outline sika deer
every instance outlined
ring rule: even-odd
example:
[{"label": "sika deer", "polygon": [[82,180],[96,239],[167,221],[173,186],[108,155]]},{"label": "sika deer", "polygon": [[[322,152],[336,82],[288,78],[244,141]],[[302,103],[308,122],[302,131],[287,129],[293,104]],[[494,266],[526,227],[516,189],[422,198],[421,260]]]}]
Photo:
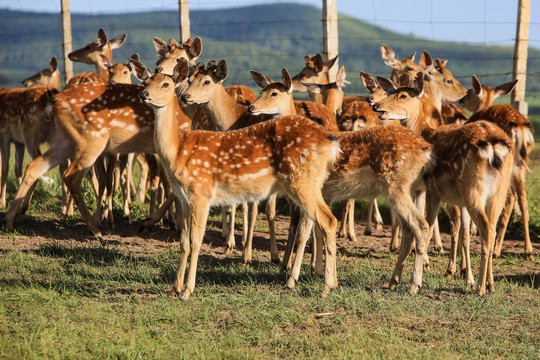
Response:
[{"label": "sika deer", "polygon": [[[305,83],[328,84],[329,81],[327,73],[337,60],[337,56],[324,62],[320,53],[313,56],[307,55],[304,57],[305,61],[305,67],[297,74],[292,78],[294,91],[301,92],[309,91],[307,87],[303,85]],[[321,97],[310,92],[310,98],[317,103],[323,103]]]},{"label": "sika deer", "polygon": [[58,90],[60,89],[60,73],[58,69],[57,59],[54,55],[50,60],[49,67],[42,70],[32,76],[27,78],[22,82],[25,87],[29,87],[37,85],[40,85]]},{"label": "sika deer", "polygon": [[[124,84],[108,85],[97,83],[85,83],[64,91],[57,95],[53,111],[56,128],[55,138],[47,152],[30,163],[27,168],[23,180],[6,216],[6,229],[13,229],[13,223],[23,198],[29,189],[42,174],[63,161],[71,158],[71,163],[64,175],[64,180],[70,191],[85,223],[95,235],[101,236],[101,232],[96,225],[85,204],[81,192],[80,185],[85,174],[103,152],[127,154],[132,152],[141,153],[155,153],[152,137],[154,122],[154,116],[151,110],[137,97],[141,90],[141,86]],[[177,113],[178,127],[191,129],[191,123],[178,106]]]},{"label": "sika deer", "polygon": [[[181,292],[182,299],[188,299],[194,290],[198,256],[204,232],[208,211],[211,205],[236,203],[248,200],[255,201],[265,198],[279,189],[283,191],[296,202],[307,215],[316,222],[324,235],[326,252],[325,292],[337,286],[335,233],[336,220],[322,198],[320,189],[339,150],[332,134],[320,126],[302,117],[291,116],[268,121],[238,130],[224,132],[190,131],[176,130],[174,123],[174,107],[178,105],[174,89],[188,74],[187,62],[183,61],[176,66],[172,76],[157,74],[147,80],[146,85],[140,96],[154,109],[156,120],[154,139],[157,151],[164,164],[175,193],[189,210],[185,217],[186,229],[190,229],[188,242],[187,230],[183,232],[180,264],[172,292],[173,296]],[[211,82],[216,80],[208,74],[194,80],[193,84]],[[191,258],[187,280],[184,285],[185,272],[189,251]],[[185,100],[196,97],[191,87],[185,95],[191,95]],[[223,75],[223,66],[218,65],[217,73]]]},{"label": "sika deer", "polygon": [[528,169],[529,155],[534,145],[533,131],[531,122],[516,109],[509,105],[492,105],[494,99],[499,96],[504,96],[513,90],[517,80],[500,85],[494,88],[481,84],[477,77],[473,75],[472,80],[473,87],[460,102],[465,108],[475,113],[470,117],[469,122],[481,120],[487,120],[500,126],[513,141],[515,158],[511,181],[513,191],[508,192],[506,204],[500,221],[497,228],[497,235],[494,256],[500,258],[505,231],[514,206],[516,194],[522,215],[525,240],[525,257],[529,260],[533,259],[533,250],[529,233],[529,215],[525,185],[525,173]]},{"label": "sika deer", "polygon": [[[387,129],[377,126],[356,132],[334,133],[339,140],[342,150],[337,162],[337,168],[332,171],[323,188],[323,196],[330,204],[336,200],[384,195],[395,210],[400,220],[406,224],[405,228],[413,232],[417,239],[418,251],[416,260],[419,265],[415,267],[411,292],[416,292],[421,284],[423,266],[422,259],[428,232],[428,225],[414,205],[411,196],[412,189],[421,178],[422,173],[430,166],[430,145],[418,136],[407,130],[397,127]],[[284,82],[273,82],[267,77],[252,70],[252,75],[260,87],[264,87],[259,98],[250,108],[252,113],[275,114],[279,116],[288,114],[286,109],[291,109],[292,98],[290,89],[287,85],[287,73],[284,68]],[[299,221],[298,248],[292,272],[287,285],[293,287],[298,278],[304,250],[312,226],[305,216],[301,216]],[[316,262],[315,273],[320,274],[321,255],[319,251]],[[288,243],[288,256],[291,251],[293,245]],[[288,264],[288,257],[284,257],[284,265]]]},{"label": "sika deer", "polygon": [[[503,207],[511,176],[513,152],[511,139],[497,126],[485,121],[470,123],[463,126],[448,125],[433,129],[425,122],[423,103],[420,99],[423,95],[424,81],[423,73],[419,72],[414,80],[415,88],[403,86],[389,93],[387,98],[374,105],[382,120],[391,119],[399,120],[403,124],[422,136],[432,144],[436,160],[436,167],[425,176],[427,191],[427,221],[433,227],[441,200],[466,208],[479,230],[481,243],[481,263],[477,291],[479,295],[484,295],[486,291],[494,291],[494,284],[492,266],[492,257],[496,223]],[[411,249],[411,240],[404,237],[390,286],[393,288],[399,282],[404,262]],[[471,286],[474,282],[468,269],[467,274],[467,284]],[[467,268],[470,269],[470,259],[466,251]],[[468,223],[464,217],[464,228],[468,229]],[[400,84],[408,84],[410,80],[404,79]],[[470,247],[467,242],[464,247]]]}]

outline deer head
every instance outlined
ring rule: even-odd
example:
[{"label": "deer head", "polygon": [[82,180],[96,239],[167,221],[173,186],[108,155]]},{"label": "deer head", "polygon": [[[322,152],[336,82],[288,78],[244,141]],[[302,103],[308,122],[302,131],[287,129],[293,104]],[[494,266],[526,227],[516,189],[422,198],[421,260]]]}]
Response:
[{"label": "deer head", "polygon": [[252,70],[251,74],[257,85],[262,88],[259,98],[249,106],[249,112],[254,115],[265,114],[272,115],[277,118],[287,114],[292,113],[292,109],[294,109],[292,94],[293,89],[292,80],[287,69],[283,67],[282,72],[282,82],[276,82],[264,75],[258,72]]},{"label": "deer head", "polygon": [[320,53],[313,56],[307,55],[305,57],[305,67],[297,74],[292,78],[294,91],[303,92],[308,91],[308,88],[303,85],[303,83],[328,84],[328,80],[327,71],[334,65],[338,57],[324,61]]},{"label": "deer head", "polygon": [[[360,73],[363,85],[370,94],[370,95],[366,97],[366,101],[367,101],[369,105],[374,105],[373,104],[378,102],[383,99],[387,96],[386,92],[383,88],[372,76],[364,72]],[[389,80],[383,77],[385,84],[393,83]]]},{"label": "deer head", "polygon": [[96,70],[99,66],[98,57],[100,54],[112,59],[112,50],[119,48],[124,44],[127,34],[120,35],[108,41],[107,36],[103,28],[100,28],[98,32],[98,38],[92,42],[85,46],[68,54],[69,59],[75,62],[81,62],[87,64],[96,65]]},{"label": "deer head", "polygon": [[396,82],[400,76],[406,73],[413,79],[416,73],[422,71],[422,68],[414,62],[416,51],[410,56],[403,60],[397,59],[395,53],[392,49],[388,48],[386,44],[381,44],[381,55],[384,63],[392,68],[391,80]]},{"label": "deer head", "polygon": [[341,114],[342,110],[342,106],[344,97],[344,92],[342,89],[345,83],[347,83],[346,79],[346,75],[345,66],[342,66],[339,70],[336,76],[336,82],[325,84],[305,83],[301,83],[307,87],[311,97],[313,97],[311,93],[318,94],[322,94],[323,98],[323,102],[333,113],[337,115]]},{"label": "deer head", "polygon": [[165,41],[156,37],[152,40],[157,53],[159,55],[159,59],[156,64],[156,72],[160,72],[171,75],[179,59],[185,59],[193,64],[202,52],[202,41],[198,36],[194,40],[189,39],[185,42],[183,44],[179,43],[173,39],[170,39],[170,46]]},{"label": "deer head", "polygon": [[472,77],[472,88],[468,90],[465,96],[459,100],[460,105],[461,105],[473,113],[484,109],[492,105],[494,100],[498,97],[507,95],[509,93],[513,90],[518,80],[517,79],[507,83],[502,84],[494,88],[481,84],[478,78],[474,74]]},{"label": "deer head", "polygon": [[[98,57],[98,62],[100,66],[103,70],[107,71],[109,75],[109,82],[112,84],[132,84],[131,74],[132,76],[132,70],[129,64],[118,63],[114,64],[104,55],[100,54]],[[135,53],[129,58],[138,61],[140,60],[139,54]]]},{"label": "deer head", "polygon": [[57,60],[54,55],[50,60],[48,67],[40,71],[34,75],[26,79],[22,82],[25,87],[30,87],[36,85],[41,85],[52,88],[59,89],[60,85],[60,76],[58,68]]},{"label": "deer head", "polygon": [[186,78],[189,72],[189,67],[188,63],[184,58],[174,67],[172,75],[161,73],[152,74],[144,64],[134,60],[130,62],[135,70],[137,77],[143,80],[144,89],[140,92],[139,96],[146,104],[155,109],[163,108],[171,102],[177,102],[176,90]]},{"label": "deer head", "polygon": [[204,68],[204,64],[200,63],[196,65],[196,71],[190,84],[181,97],[182,101],[187,104],[197,103],[198,104],[206,104],[214,98],[221,96],[220,91],[224,91],[222,83],[227,78],[227,65],[225,60],[221,60],[219,63],[212,61],[208,62],[206,70]]},{"label": "deer head", "polygon": [[447,60],[436,59],[436,66],[428,52],[424,50],[421,57],[420,62],[424,72],[426,81],[429,81],[430,87],[435,90],[440,94],[440,99],[444,102],[455,102],[462,98],[466,93],[466,89],[456,80],[451,72],[446,68]]}]

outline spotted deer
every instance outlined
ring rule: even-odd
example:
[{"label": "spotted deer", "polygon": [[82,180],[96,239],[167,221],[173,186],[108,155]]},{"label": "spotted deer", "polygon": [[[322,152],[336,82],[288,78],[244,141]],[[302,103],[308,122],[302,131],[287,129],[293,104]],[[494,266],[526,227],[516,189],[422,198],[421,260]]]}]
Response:
[{"label": "spotted deer", "polygon": [[[227,92],[223,86],[223,82],[227,75],[227,66],[226,61],[222,60],[218,63],[214,61],[209,62],[206,68],[202,64],[198,66],[189,86],[183,93],[181,99],[185,104],[190,105],[197,104],[205,107],[213,122],[218,130],[224,131],[240,129],[269,119],[271,117],[265,116],[255,116],[249,113],[247,107],[237,103]],[[246,263],[250,262],[252,257],[251,248],[251,244],[255,222],[257,214],[257,203],[250,203],[247,222],[244,227],[244,234],[242,242],[244,246],[243,257],[243,261]],[[234,222],[233,214],[231,214],[230,228],[227,238],[226,253],[230,253],[234,247],[235,243],[233,230]],[[274,239],[271,240],[271,259],[275,262],[279,261],[279,256],[276,243]],[[226,159],[234,155],[232,153],[223,155]]]},{"label": "spotted deer", "polygon": [[417,53],[415,52],[411,55],[403,60],[399,60],[396,56],[394,51],[385,44],[381,44],[381,56],[383,60],[386,65],[392,67],[392,73],[390,79],[396,84],[398,80],[404,73],[413,74],[424,70],[417,64],[413,62]]},{"label": "spotted deer", "polygon": [[[294,91],[299,92],[307,92],[308,88],[303,83],[329,84],[328,74],[329,69],[334,65],[338,57],[324,61],[320,53],[312,56],[308,55],[304,57],[305,61],[305,65],[303,69],[292,78]],[[322,104],[322,100],[321,96],[314,93],[310,93],[310,99]]]},{"label": "spotted deer", "polygon": [[[420,249],[416,256],[423,257],[424,242],[427,240],[428,226],[422,215],[415,207],[411,197],[411,189],[415,184],[430,165],[431,147],[427,142],[407,129],[396,127],[387,130],[377,126],[353,132],[335,132],[342,150],[338,158],[335,167],[331,172],[323,187],[323,196],[329,204],[337,200],[370,197],[380,195],[385,196],[398,215],[399,220],[405,223],[405,227],[415,235]],[[271,114],[275,116],[288,115],[293,107],[291,84],[287,72],[284,68],[282,82],[275,82],[262,74],[252,71],[252,75],[259,86],[263,87],[260,98],[249,107],[252,113]],[[288,281],[288,286],[293,288],[298,278],[304,250],[311,227],[310,221],[304,216],[300,216],[299,224],[293,228],[298,229],[298,247],[292,271]],[[415,270],[411,292],[415,293],[419,289],[423,268],[421,260]],[[315,274],[321,274],[322,255],[319,251],[320,246],[316,246],[318,255],[315,264]],[[288,243],[288,251],[283,261],[286,265],[293,245]]]},{"label": "spotted deer", "polygon": [[54,55],[50,60],[48,67],[38,72],[32,76],[27,78],[22,82],[25,87],[29,87],[37,85],[40,85],[58,90],[60,89],[60,73],[58,67],[57,59]]},{"label": "spotted deer", "polygon": [[[97,236],[101,236],[101,232],[90,214],[82,196],[80,187],[82,179],[99,156],[104,152],[112,154],[143,153],[155,153],[152,135],[154,128],[154,113],[140,100],[138,95],[142,88],[138,85],[122,84],[84,83],[70,89],[66,89],[56,96],[53,112],[56,128],[55,138],[47,152],[37,158],[28,165],[19,189],[6,216],[6,229],[13,229],[14,221],[23,198],[29,189],[42,174],[67,159],[71,159],[71,163],[64,174],[64,180],[88,228]],[[178,106],[177,115],[178,127],[191,129],[191,123]]]},{"label": "spotted deer", "polygon": [[525,174],[528,169],[529,155],[534,145],[533,131],[531,122],[516,109],[509,105],[492,105],[494,100],[511,92],[515,86],[517,80],[500,85],[496,87],[491,87],[481,84],[477,77],[473,75],[472,80],[472,88],[468,91],[467,95],[460,100],[460,104],[473,113],[468,122],[484,120],[497,124],[513,140],[515,161],[511,179],[512,191],[508,192],[506,204],[497,228],[497,235],[494,256],[499,257],[501,253],[504,236],[515,202],[516,194],[523,219],[523,227],[525,239],[525,258],[533,260],[533,251],[529,231],[529,215],[525,185]]},{"label": "spotted deer", "polygon": [[[409,79],[405,78],[400,82],[401,86],[390,92],[387,98],[374,105],[382,120],[389,119],[398,120],[404,125],[423,137],[432,144],[436,162],[435,166],[424,178],[427,191],[426,202],[426,212],[429,225],[433,226],[441,200],[465,208],[464,227],[468,228],[468,216],[474,221],[479,230],[481,245],[481,261],[477,289],[478,295],[484,295],[486,291],[494,291],[494,282],[492,268],[492,259],[496,222],[503,208],[513,165],[513,150],[511,139],[497,126],[489,122],[481,121],[467,124],[463,126],[448,125],[433,129],[427,123],[424,116],[423,102],[419,99],[424,95],[424,74],[420,72],[415,76],[414,87],[409,87]],[[399,281],[404,262],[411,249],[411,241],[404,236],[395,270],[390,285],[394,288]],[[470,262],[467,243],[463,245],[467,248],[466,257],[468,271],[466,275],[467,284],[472,286],[474,282],[470,268]]]},{"label": "spotted deer", "polygon": [[[0,89],[0,143],[1,165],[0,192],[0,208],[6,208],[6,188],[9,165],[11,143],[15,143],[15,175],[19,184],[21,183],[23,158],[25,147],[33,160],[41,154],[40,145],[45,142],[49,141],[54,129],[51,119],[51,109],[57,89],[39,85],[35,85],[29,88]],[[25,202],[25,208],[30,199],[28,197]]]},{"label": "spotted deer", "polygon": [[[157,151],[164,164],[175,193],[189,209],[185,217],[187,231],[181,235],[181,256],[177,274],[172,291],[172,296],[180,293],[181,299],[188,299],[194,290],[198,258],[209,208],[213,205],[239,203],[247,200],[254,201],[263,199],[279,189],[296,202],[307,216],[314,220],[324,235],[326,251],[325,292],[337,287],[335,233],[337,222],[322,197],[320,189],[339,150],[332,133],[306,118],[290,116],[263,122],[242,129],[223,132],[193,131],[178,131],[174,125],[174,113],[177,100],[174,88],[188,75],[187,63],[183,61],[176,66],[172,76],[159,73],[148,79],[140,96],[155,111],[156,121],[154,131],[154,140]],[[211,87],[214,74],[207,74],[194,80],[192,84],[211,82],[205,86]],[[191,86],[184,95],[189,95],[185,100],[196,99],[196,93]],[[184,281],[188,256],[191,251],[191,257],[187,280]],[[216,68],[217,76],[223,76],[223,61]],[[207,102],[212,102],[210,95]]]},{"label": "spotted deer", "polygon": [[[106,56],[102,54],[98,54],[98,62],[100,66],[103,70],[107,71],[107,81],[113,84],[117,83],[122,84],[132,84],[132,70],[129,64],[119,63],[112,63],[111,59]],[[132,60],[140,61],[140,56],[136,53],[129,58],[129,60],[134,59]]]}]

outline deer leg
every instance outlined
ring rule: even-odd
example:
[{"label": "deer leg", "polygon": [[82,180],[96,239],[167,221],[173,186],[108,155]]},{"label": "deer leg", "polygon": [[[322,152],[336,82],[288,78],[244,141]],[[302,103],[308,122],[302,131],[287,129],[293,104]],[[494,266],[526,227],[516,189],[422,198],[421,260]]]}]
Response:
[{"label": "deer leg", "polygon": [[228,220],[227,221],[227,216],[225,216],[225,221],[229,224],[227,225],[228,229],[228,233],[227,233],[225,249],[224,254],[228,255],[232,254],[232,252],[235,246],[235,234],[234,227],[235,229],[235,224],[236,204],[235,206],[234,204],[230,206],[230,211]]},{"label": "deer leg", "polygon": [[288,237],[281,270],[286,273],[291,268],[291,264],[292,254],[295,247],[297,243],[297,231],[298,225],[300,218],[300,209],[293,203],[289,201],[290,209],[290,223]]},{"label": "deer leg", "polygon": [[383,220],[379,210],[378,204],[376,198],[372,198],[369,203],[373,202],[373,206],[375,225],[375,230],[377,230],[379,231],[383,229]]},{"label": "deer leg", "polygon": [[229,232],[227,213],[227,206],[223,205],[221,206],[222,222],[222,237],[226,239],[228,238]]},{"label": "deer leg", "polygon": [[296,238],[298,243],[296,254],[290,275],[287,282],[287,287],[294,288],[296,283],[298,280],[301,268],[305,247],[310,235],[313,226],[313,222],[303,210],[299,215],[298,224],[296,228],[297,232]]},{"label": "deer leg", "polygon": [[209,208],[207,199],[196,199],[191,201],[190,205],[191,211],[190,240],[190,251],[191,253],[190,264],[184,289],[180,297],[184,300],[188,300],[195,287],[196,273],[199,253],[204,235]]},{"label": "deer leg", "polygon": [[[59,141],[56,147],[52,147],[43,155],[38,157],[28,164],[23,179],[6,215],[6,230],[13,230],[14,219],[18,212],[19,208],[27,193],[31,188],[34,183],[38,180],[40,176],[72,155],[72,151],[70,148],[70,144],[63,145],[63,142]],[[4,152],[2,152],[2,157],[4,156]]]},{"label": "deer leg", "polygon": [[449,257],[449,261],[446,272],[448,276],[452,276],[455,274],[457,265],[457,251],[459,247],[460,238],[462,229],[461,222],[461,212],[459,207],[453,206],[444,206],[445,210],[448,215],[450,220],[451,236],[451,243]]},{"label": "deer leg", "polygon": [[494,257],[497,258],[501,256],[502,247],[504,238],[509,221],[514,207],[515,201],[515,197],[512,191],[512,189],[508,189],[505,205],[498,223],[495,244]]},{"label": "deer leg", "polygon": [[353,199],[349,199],[351,200],[348,200],[346,205],[348,209],[347,212],[348,217],[347,215],[348,239],[351,241],[356,242],[358,241],[356,235],[354,225],[355,227],[355,218],[354,214],[355,206],[355,200]]},{"label": "deer leg", "polygon": [[59,170],[62,188],[62,214],[65,216],[73,216],[73,200],[63,180],[63,175],[69,165],[69,160],[62,162],[59,166]]},{"label": "deer leg", "polygon": [[[15,143],[15,163],[14,170],[17,181],[17,183],[19,186],[22,180],[22,168],[23,164],[25,147],[24,144],[19,143]],[[32,159],[34,159],[40,155],[36,155],[38,156],[32,157]]]},{"label": "deer leg", "polygon": [[480,209],[472,207],[468,211],[471,216],[476,224],[479,232],[481,247],[481,259],[480,268],[477,287],[477,291],[478,295],[483,296],[486,291],[486,285],[488,266],[488,261],[490,254],[490,249],[489,238],[493,236],[494,232],[494,229],[490,229],[491,225],[483,209]]},{"label": "deer leg", "polygon": [[184,286],[184,282],[185,276],[188,257],[190,253],[190,236],[191,216],[191,212],[188,206],[181,201],[181,204],[184,216],[182,220],[182,230],[180,234],[180,259],[175,280],[171,292],[171,297],[177,297],[180,293]]},{"label": "deer leg", "polygon": [[139,201],[144,204],[146,197],[147,185],[149,174],[150,168],[147,160],[144,154],[137,154],[136,159],[140,167],[140,176],[138,188],[136,196]]},{"label": "deer leg", "polygon": [[347,238],[348,236],[348,228],[347,224],[348,220],[349,202],[352,200],[348,200],[344,205],[342,211],[341,224],[340,222],[338,233],[338,237],[341,238]]},{"label": "deer leg", "polygon": [[464,269],[464,273],[467,287],[474,288],[474,277],[473,277],[470,259],[470,230],[471,218],[466,208],[462,208],[461,211],[461,225],[460,232],[459,236],[462,249],[462,261],[465,265]]},{"label": "deer leg", "polygon": [[276,239],[275,224],[276,211],[277,191],[268,198],[266,205],[266,213],[269,229],[270,244],[271,262],[274,263],[278,263],[280,262]]},{"label": "deer leg", "polygon": [[524,237],[525,235],[525,259],[533,261],[533,250],[529,230],[529,214],[528,205],[525,187],[525,169],[520,169],[520,173],[519,176],[515,177],[513,183],[514,188],[517,195],[518,204],[522,214]]},{"label": "deer leg", "polygon": [[242,241],[242,248],[245,249],[247,241],[248,236],[249,220],[249,206],[247,202],[243,202],[242,205],[243,224]]},{"label": "deer leg", "polygon": [[7,183],[9,167],[10,151],[10,144],[9,140],[2,138],[0,146],[2,167],[1,172],[1,181],[0,208],[6,208],[6,201]]},{"label": "deer leg", "polygon": [[391,219],[392,223],[392,231],[390,245],[390,251],[393,252],[398,251],[400,244],[399,238],[400,228],[400,222],[397,218],[397,217],[393,208],[390,208]]},{"label": "deer leg", "polygon": [[153,216],[149,219],[146,220],[143,225],[143,229],[150,229],[153,225],[161,220],[167,211],[176,199],[176,197],[172,193],[163,204],[155,211]]},{"label": "deer leg", "polygon": [[372,222],[373,216],[373,202],[372,204],[373,198],[370,198],[369,200],[368,211],[367,215],[366,224],[364,232],[365,235],[372,235],[373,231],[373,220]]},{"label": "deer leg", "polygon": [[132,170],[134,154],[130,153],[129,155],[120,155],[120,166],[122,170],[122,184],[123,206],[123,210],[124,218],[127,219],[128,223],[131,224],[130,212],[131,194]]},{"label": "deer leg", "polygon": [[[247,236],[246,243],[243,250],[243,264],[249,264],[252,260],[252,249],[253,233],[257,217],[258,211],[258,201],[248,203],[248,223],[246,224],[248,228],[247,231]],[[246,230],[243,231],[246,232]]]}]

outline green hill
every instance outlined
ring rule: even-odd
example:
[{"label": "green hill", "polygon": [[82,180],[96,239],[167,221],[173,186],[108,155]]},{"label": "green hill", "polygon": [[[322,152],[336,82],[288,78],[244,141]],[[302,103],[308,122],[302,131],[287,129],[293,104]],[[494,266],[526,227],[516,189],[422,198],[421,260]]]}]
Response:
[{"label": "green hill", "polygon": [[[272,77],[279,77],[281,67],[287,67],[294,75],[303,65],[303,55],[322,52],[321,9],[306,5],[278,3],[280,4],[191,12],[192,35],[203,38],[203,62],[212,59],[227,59],[230,73],[227,83],[254,85],[248,71],[253,68]],[[489,85],[511,80],[513,48],[500,46],[476,46],[445,42],[437,42],[398,34],[340,14],[339,21],[340,64],[346,65],[349,80],[353,83],[346,88],[352,94],[364,91],[359,82],[359,71],[366,71],[372,74],[389,75],[390,69],[381,61],[379,45],[386,42],[395,52],[402,59],[416,50],[418,55],[425,48],[434,56],[449,59],[449,68],[467,87],[470,83],[470,74],[476,74]],[[61,19],[59,14],[23,12],[0,10],[0,85],[7,87],[19,86],[21,80],[46,66],[49,58],[56,54],[63,68],[62,51]],[[173,38],[178,39],[178,12],[173,11],[104,15],[72,14],[72,26],[73,48],[78,48],[95,39],[99,27],[104,27],[110,37],[123,33],[129,34],[125,45],[114,53],[114,61],[125,61],[133,52],[140,52],[143,62],[152,68],[157,58],[151,40],[155,36],[165,39]],[[529,69],[540,69],[540,50],[529,49]],[[534,93],[540,89],[540,77],[530,76],[527,83],[529,92]],[[91,66],[75,63],[75,72],[91,71]]]}]

